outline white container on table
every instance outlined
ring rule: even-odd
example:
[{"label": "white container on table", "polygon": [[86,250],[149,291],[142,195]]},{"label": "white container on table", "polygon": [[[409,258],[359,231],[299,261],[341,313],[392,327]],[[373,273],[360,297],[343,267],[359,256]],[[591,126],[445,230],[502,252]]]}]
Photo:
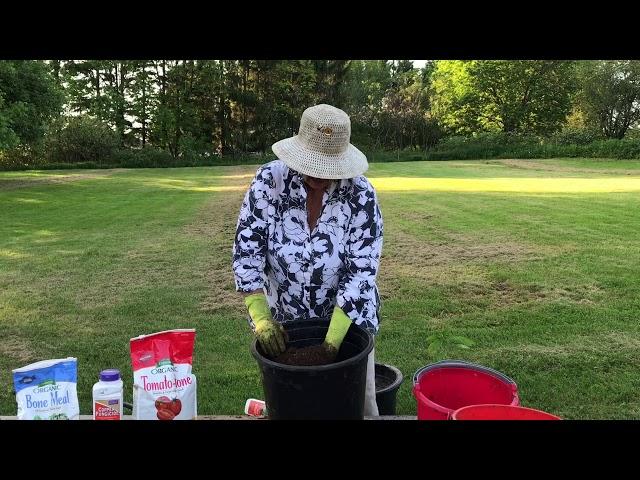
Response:
[{"label": "white container on table", "polygon": [[123,413],[123,382],[120,375],[120,371],[116,369],[107,369],[100,373],[99,381],[93,387],[93,420],[121,420]]}]

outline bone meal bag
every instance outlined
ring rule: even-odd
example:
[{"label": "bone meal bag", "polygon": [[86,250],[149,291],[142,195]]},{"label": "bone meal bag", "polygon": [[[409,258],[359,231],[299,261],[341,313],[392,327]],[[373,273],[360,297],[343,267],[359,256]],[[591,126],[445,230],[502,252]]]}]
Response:
[{"label": "bone meal bag", "polygon": [[197,417],[196,378],[192,373],[192,361],[195,338],[195,329],[176,329],[137,337],[130,340],[130,352],[134,376],[133,393],[133,418],[140,420],[191,420]]},{"label": "bone meal bag", "polygon": [[79,420],[79,406],[77,394],[77,360],[74,356],[63,359],[54,359],[37,362],[12,370],[17,403],[17,416],[19,420]]}]

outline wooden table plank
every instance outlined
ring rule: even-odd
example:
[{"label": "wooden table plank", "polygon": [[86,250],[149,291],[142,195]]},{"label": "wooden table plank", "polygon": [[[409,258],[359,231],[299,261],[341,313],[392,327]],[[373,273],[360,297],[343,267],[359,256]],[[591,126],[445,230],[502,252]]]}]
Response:
[{"label": "wooden table plank", "polygon": [[[222,420],[226,421],[233,420],[264,420],[245,415],[204,415],[202,416],[198,416],[197,420]],[[395,421],[400,420],[415,420],[418,418],[414,416],[380,416],[378,417],[365,417],[365,420],[391,420]],[[16,420],[17,416],[0,416],[0,420]],[[81,415],[79,420],[91,420],[94,418],[90,415]],[[132,420],[131,415],[125,415],[122,420]]]}]

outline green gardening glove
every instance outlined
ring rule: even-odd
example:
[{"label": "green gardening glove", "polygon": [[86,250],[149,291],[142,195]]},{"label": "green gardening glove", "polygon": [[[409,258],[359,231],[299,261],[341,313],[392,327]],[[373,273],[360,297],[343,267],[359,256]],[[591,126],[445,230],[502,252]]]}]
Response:
[{"label": "green gardening glove", "polygon": [[285,351],[286,347],[286,333],[283,327],[279,324],[273,321],[271,314],[265,295],[258,293],[245,296],[245,302],[251,318],[255,326],[255,335],[263,350],[272,358]]},{"label": "green gardening glove", "polygon": [[342,343],[352,322],[352,321],[339,306],[335,306],[326,336],[323,345],[332,358],[335,359]]}]

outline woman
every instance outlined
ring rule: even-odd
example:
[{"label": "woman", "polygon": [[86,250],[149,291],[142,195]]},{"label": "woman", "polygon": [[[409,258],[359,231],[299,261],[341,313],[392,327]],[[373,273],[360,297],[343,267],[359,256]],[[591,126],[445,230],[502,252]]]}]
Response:
[{"label": "woman", "polygon": [[[298,135],[275,143],[272,148],[278,159],[260,167],[242,203],[233,250],[233,265],[237,290],[243,293],[255,335],[266,353],[274,357],[285,350],[285,334],[281,322],[322,317],[332,317],[323,348],[334,359],[351,323],[366,329],[375,335],[378,331],[380,301],[376,281],[382,245],[383,224],[375,190],[363,174],[369,168],[365,155],[350,143],[351,121],[345,112],[329,105],[322,104],[306,109],[302,115]],[[368,357],[365,415],[376,416],[374,350]]]}]

